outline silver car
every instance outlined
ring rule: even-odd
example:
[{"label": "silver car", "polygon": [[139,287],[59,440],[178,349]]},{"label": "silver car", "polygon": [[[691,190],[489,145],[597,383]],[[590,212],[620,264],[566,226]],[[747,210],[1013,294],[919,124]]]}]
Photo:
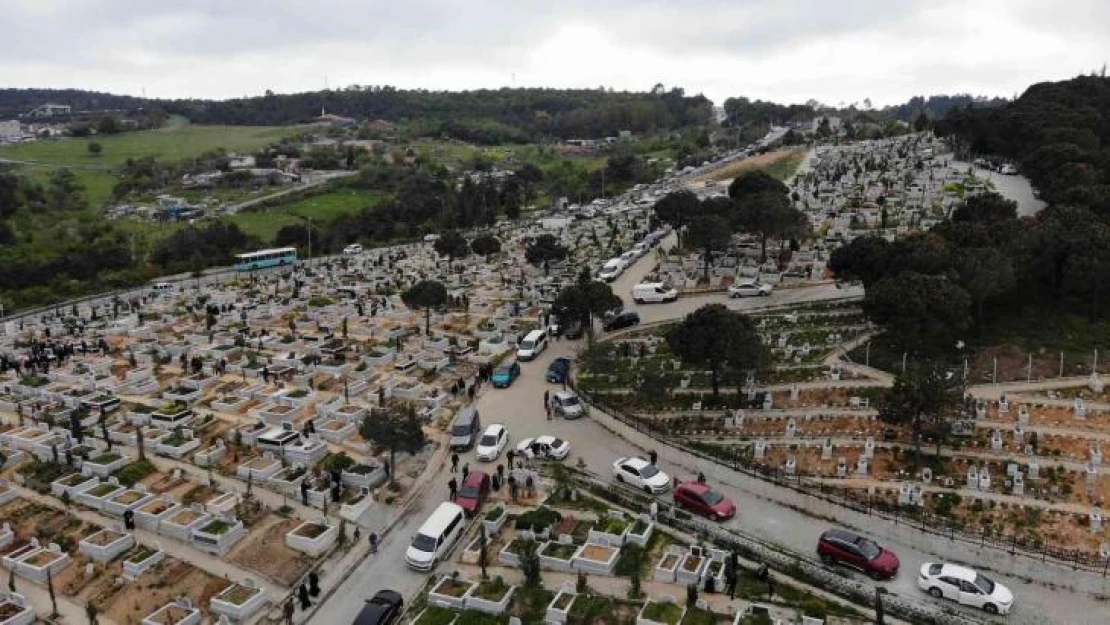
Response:
[{"label": "silver car", "polygon": [[563,417],[569,419],[576,419],[587,414],[587,410],[585,405],[581,401],[577,394],[572,391],[558,391],[553,394],[551,401],[554,412]]}]

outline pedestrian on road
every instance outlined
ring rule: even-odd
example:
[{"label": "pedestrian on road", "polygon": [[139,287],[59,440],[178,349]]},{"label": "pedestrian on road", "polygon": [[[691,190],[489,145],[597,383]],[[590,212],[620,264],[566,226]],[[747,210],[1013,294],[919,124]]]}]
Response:
[{"label": "pedestrian on road", "polygon": [[516,501],[517,497],[518,489],[515,477],[511,473],[508,478],[508,482],[510,490],[510,494],[513,501]]},{"label": "pedestrian on road", "polygon": [[318,575],[314,570],[308,574],[309,592],[310,596],[314,598],[319,596],[320,592],[319,583],[319,579]]},{"label": "pedestrian on road", "polygon": [[295,604],[293,598],[289,597],[283,605],[283,614],[285,625],[293,625],[293,617],[295,610]]},{"label": "pedestrian on road", "polygon": [[309,595],[307,587],[303,582],[298,589],[298,597],[301,607],[302,611],[307,611],[310,606],[312,605],[309,599]]},{"label": "pedestrian on road", "polygon": [[451,457],[451,472],[454,473],[458,470],[459,457],[457,453],[453,453]]},{"label": "pedestrian on road", "polygon": [[705,484],[706,482],[706,477],[703,472],[699,472],[698,476],[697,477],[697,482],[701,484]]},{"label": "pedestrian on road", "polygon": [[458,486],[456,479],[452,477],[449,481],[448,484],[450,494],[449,497],[453,502],[456,498]]},{"label": "pedestrian on road", "polygon": [[543,402],[544,400],[544,406],[548,408],[550,407],[550,394],[548,390],[544,390]]},{"label": "pedestrian on road", "polygon": [[361,532],[360,527],[356,526],[353,535],[353,539],[354,543],[357,543],[361,538]]},{"label": "pedestrian on road", "polygon": [[378,538],[377,533],[371,532],[368,538],[370,549],[370,554],[376,554],[378,550]]},{"label": "pedestrian on road", "polygon": [[652,449],[649,453],[650,464],[653,466],[657,464],[658,455],[656,451]]},{"label": "pedestrian on road", "polygon": [[[514,450],[510,449],[507,453],[507,462],[510,469],[513,467],[513,461],[515,454]],[[501,466],[499,464],[499,469]]]},{"label": "pedestrian on road", "polygon": [[550,420],[552,419],[552,409],[550,404],[546,404],[545,406],[547,419]]},{"label": "pedestrian on road", "polygon": [[469,464],[465,462],[462,468],[462,478],[463,482],[465,482],[469,474]]}]

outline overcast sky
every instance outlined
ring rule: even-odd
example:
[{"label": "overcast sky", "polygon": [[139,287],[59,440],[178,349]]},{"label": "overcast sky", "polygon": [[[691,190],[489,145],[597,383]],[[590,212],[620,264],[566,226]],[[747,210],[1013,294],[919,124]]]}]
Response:
[{"label": "overcast sky", "polygon": [[452,90],[508,86],[597,87],[648,91],[656,82],[704,94],[719,103],[735,95],[785,102],[802,102],[810,98],[834,105],[871,99],[876,106],[904,101],[914,95],[966,93],[1009,97],[1038,81],[1063,79],[1098,68],[1110,58],[1110,0],[275,0],[0,0],[0,87],[73,87],[166,98],[187,97],[219,98],[322,89],[357,84]]}]

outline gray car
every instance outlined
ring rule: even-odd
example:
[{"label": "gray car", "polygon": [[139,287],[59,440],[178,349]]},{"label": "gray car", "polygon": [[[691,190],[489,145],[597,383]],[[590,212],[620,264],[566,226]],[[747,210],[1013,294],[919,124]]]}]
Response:
[{"label": "gray car", "polygon": [[587,414],[587,410],[585,405],[581,401],[577,394],[572,391],[558,391],[553,394],[551,400],[553,408],[556,414],[568,419],[576,419]]}]

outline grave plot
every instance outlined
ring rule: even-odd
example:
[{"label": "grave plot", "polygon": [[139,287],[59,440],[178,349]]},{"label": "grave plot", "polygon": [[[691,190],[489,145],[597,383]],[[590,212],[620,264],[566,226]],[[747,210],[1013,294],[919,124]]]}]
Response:
[{"label": "grave plot", "polygon": [[234,548],[226,557],[232,562],[284,585],[289,586],[297,582],[307,571],[313,559],[302,553],[285,545],[285,535],[303,523],[296,519],[288,519],[272,514],[266,516],[253,527],[250,535]]}]

